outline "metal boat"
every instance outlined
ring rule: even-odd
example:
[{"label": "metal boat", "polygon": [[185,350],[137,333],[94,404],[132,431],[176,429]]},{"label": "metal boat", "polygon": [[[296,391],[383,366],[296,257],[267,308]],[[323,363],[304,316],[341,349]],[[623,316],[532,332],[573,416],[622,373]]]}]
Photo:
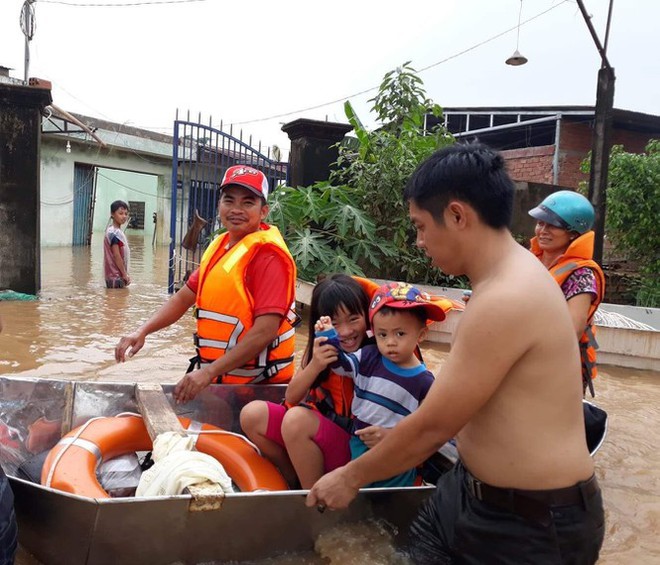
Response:
[{"label": "metal boat", "polygon": [[[9,476],[14,493],[20,544],[38,560],[49,565],[103,564],[128,563],[155,564],[252,561],[285,554],[312,550],[316,539],[321,532],[340,523],[376,519],[389,526],[396,546],[405,545],[408,525],[419,505],[433,491],[431,486],[388,489],[363,489],[348,510],[320,513],[305,506],[306,491],[238,492],[226,495],[220,508],[207,511],[192,511],[192,495],[143,498],[128,497],[97,499],[62,492],[38,483],[40,461],[63,435],[94,417],[138,411],[134,384],[34,379],[0,377],[0,462]],[[177,415],[237,432],[241,406],[254,399],[282,401],[285,385],[211,385],[194,400],[184,405],[174,405],[171,397],[173,385],[164,385],[163,389]]]}]

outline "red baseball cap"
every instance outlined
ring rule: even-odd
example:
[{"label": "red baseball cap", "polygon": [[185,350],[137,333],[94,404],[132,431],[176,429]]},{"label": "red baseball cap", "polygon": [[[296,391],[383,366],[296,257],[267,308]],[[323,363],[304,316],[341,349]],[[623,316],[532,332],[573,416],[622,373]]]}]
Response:
[{"label": "red baseball cap", "polygon": [[248,189],[265,200],[268,198],[269,190],[268,180],[262,172],[252,167],[245,165],[235,165],[228,168],[224,175],[221,183],[220,190],[231,185],[237,185],[242,186]]},{"label": "red baseball cap", "polygon": [[369,313],[369,320],[373,324],[373,317],[384,305],[393,308],[402,309],[423,307],[426,311],[427,319],[434,321],[440,321],[444,320],[446,316],[445,311],[438,303],[434,302],[430,295],[407,283],[397,282],[393,282],[381,286],[373,296],[370,304]]}]

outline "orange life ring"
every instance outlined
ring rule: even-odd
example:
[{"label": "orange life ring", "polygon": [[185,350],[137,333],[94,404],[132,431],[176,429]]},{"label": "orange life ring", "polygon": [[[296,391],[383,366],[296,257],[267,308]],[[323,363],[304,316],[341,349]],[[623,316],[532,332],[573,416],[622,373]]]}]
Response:
[{"label": "orange life ring", "polygon": [[[41,473],[41,484],[70,493],[95,498],[109,498],[108,494],[101,486],[96,477],[96,466],[102,461],[135,451],[149,451],[153,446],[142,417],[137,416],[121,416],[96,419],[66,434],[47,456]],[[287,490],[287,484],[273,464],[258,454],[254,448],[241,438],[231,434],[214,433],[210,434],[199,434],[195,446],[197,450],[212,456],[220,462],[239,489],[244,492],[259,490]],[[201,424],[201,430],[222,431],[219,427],[208,424]],[[191,422],[189,418],[178,418],[183,427],[188,428]]]}]

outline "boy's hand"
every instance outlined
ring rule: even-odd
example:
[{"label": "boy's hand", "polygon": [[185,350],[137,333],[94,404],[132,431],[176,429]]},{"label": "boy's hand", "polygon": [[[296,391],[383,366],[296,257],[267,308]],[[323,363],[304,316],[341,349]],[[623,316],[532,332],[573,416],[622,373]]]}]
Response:
[{"label": "boy's hand", "polygon": [[356,431],[355,434],[357,436],[371,449],[376,445],[389,433],[390,429],[379,426],[369,426],[367,427]]}]

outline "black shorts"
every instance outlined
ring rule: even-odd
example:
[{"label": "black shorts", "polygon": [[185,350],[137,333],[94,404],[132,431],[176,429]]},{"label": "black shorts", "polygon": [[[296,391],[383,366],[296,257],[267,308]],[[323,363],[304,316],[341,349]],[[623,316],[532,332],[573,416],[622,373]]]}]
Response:
[{"label": "black shorts", "polygon": [[14,500],[12,491],[8,480],[1,467],[0,469],[0,565],[10,565],[14,563],[14,558],[17,547],[17,527],[13,504]]},{"label": "black shorts", "polygon": [[595,477],[569,488],[543,491],[522,491],[491,487],[475,481],[459,460],[452,470],[441,477],[435,492],[423,505],[410,530],[411,546],[410,553],[414,563],[425,565],[454,563],[480,565],[489,564],[592,564],[597,562],[604,535],[604,514],[601,493]]},{"label": "black shorts", "polygon": [[117,279],[107,279],[105,280],[106,284],[106,288],[112,289],[119,288],[125,288],[126,286],[124,279],[119,278]]}]

